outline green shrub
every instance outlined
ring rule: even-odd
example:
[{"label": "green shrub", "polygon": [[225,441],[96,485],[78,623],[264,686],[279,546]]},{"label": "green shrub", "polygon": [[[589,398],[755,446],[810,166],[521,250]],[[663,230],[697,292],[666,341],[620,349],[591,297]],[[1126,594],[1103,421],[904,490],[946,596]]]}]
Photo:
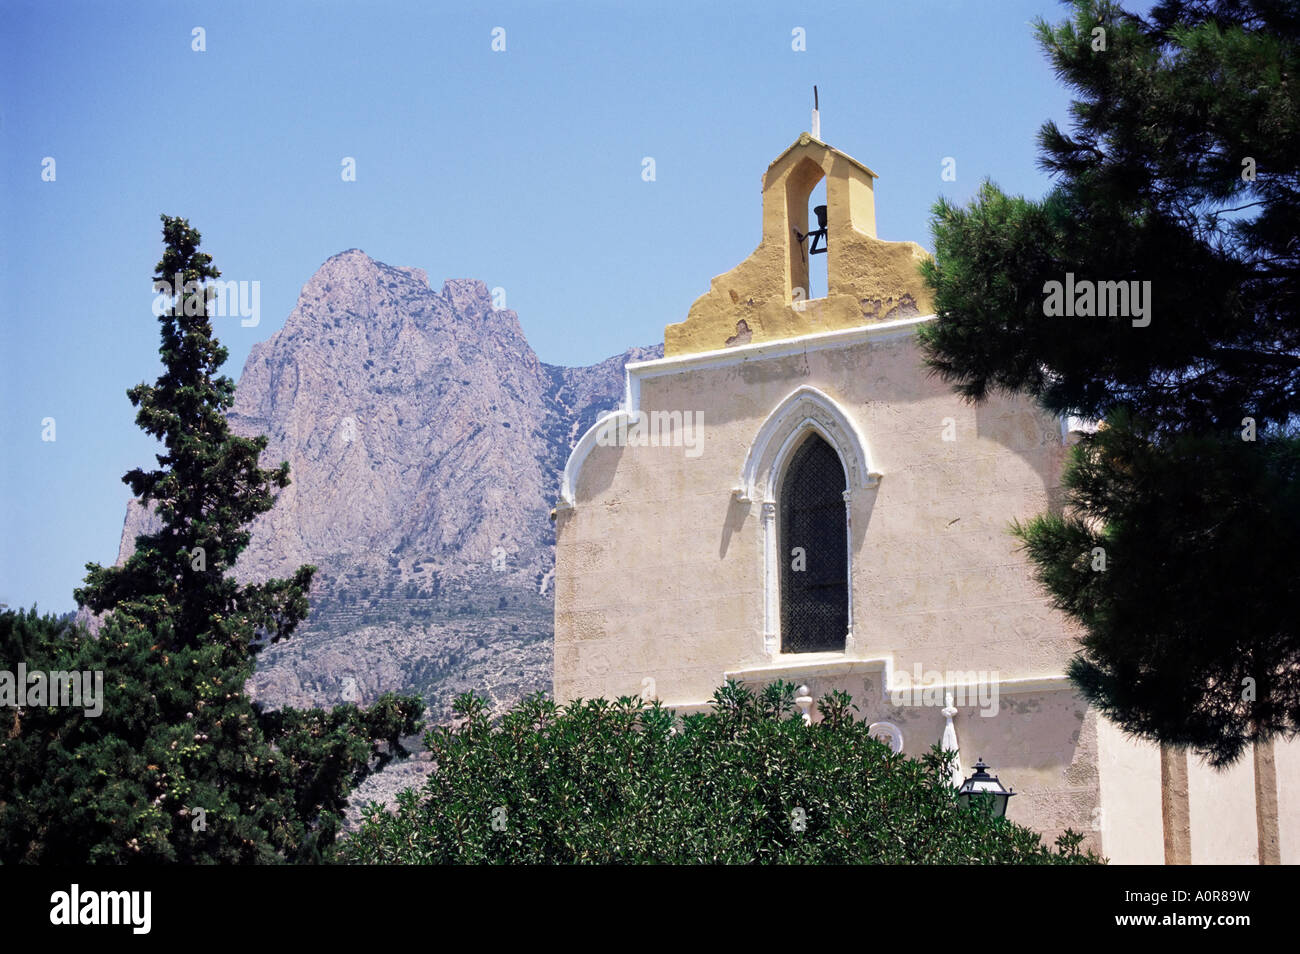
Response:
[{"label": "green shrub", "polygon": [[400,739],[416,731],[423,704],[417,699],[384,695],[365,710],[346,704],[329,709],[261,709],[242,688],[254,669],[251,658],[228,663],[219,644],[178,650],[171,624],[145,629],[114,614],[95,639],[79,626],[33,611],[0,611],[0,669],[14,670],[21,661],[32,671],[101,672],[102,711],[92,716],[78,706],[29,704],[0,710],[0,864],[319,863],[341,829],[348,795],[360,781],[403,752]]},{"label": "green shrub", "polygon": [[1096,863],[1099,859],[1078,849],[1083,836],[1067,832],[1052,851],[1034,832],[993,816],[987,804],[968,811],[957,806],[943,754],[936,748],[918,760],[896,754],[869,734],[846,693],[835,693],[819,701],[823,722],[805,725],[793,705],[793,686],[777,683],[757,695],[733,682],[715,692],[713,712],[676,718],[671,711],[633,699],[577,701],[561,709],[540,694],[527,698],[493,725],[487,719],[485,701],[467,693],[456,701],[457,728],[439,727],[425,736],[437,767],[423,789],[402,792],[392,813],[373,803],[366,808],[362,829],[340,845],[341,859],[356,863]]}]

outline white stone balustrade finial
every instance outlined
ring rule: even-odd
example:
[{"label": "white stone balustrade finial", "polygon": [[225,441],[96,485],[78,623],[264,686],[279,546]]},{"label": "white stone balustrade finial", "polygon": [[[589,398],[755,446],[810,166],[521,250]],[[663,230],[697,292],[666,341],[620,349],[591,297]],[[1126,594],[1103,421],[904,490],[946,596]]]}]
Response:
[{"label": "white stone balustrade finial", "polygon": [[960,788],[963,782],[963,772],[961,766],[959,745],[953,719],[959,713],[953,703],[954,699],[952,692],[948,692],[945,696],[946,707],[941,710],[941,714],[946,717],[946,724],[942,734],[941,747],[944,751],[950,751],[957,753],[950,766],[950,777],[954,786]]},{"label": "white stone balustrade finial", "polygon": [[810,710],[813,702],[808,685],[800,685],[797,690],[797,694],[794,700],[795,704],[800,708],[804,724],[809,725],[812,721]]}]

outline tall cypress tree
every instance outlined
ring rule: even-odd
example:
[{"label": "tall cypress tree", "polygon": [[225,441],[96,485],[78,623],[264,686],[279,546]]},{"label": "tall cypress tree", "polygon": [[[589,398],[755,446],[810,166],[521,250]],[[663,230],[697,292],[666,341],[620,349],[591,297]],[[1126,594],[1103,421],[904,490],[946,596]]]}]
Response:
[{"label": "tall cypress tree", "polygon": [[234,382],[218,373],[228,354],[212,334],[210,292],[203,282],[220,275],[186,220],[163,216],[165,251],[155,273],[155,289],[175,296],[160,318],[163,372],[154,385],[140,384],[129,391],[140,427],[163,443],[156,470],[132,470],[123,479],[162,522],[158,532],[137,537],[135,553],[120,568],[89,564],[85,586],[75,592],[80,605],[108,615],[98,639],[26,613],[0,615],[0,642],[7,658],[26,659],[30,668],[103,672],[103,713],[41,706],[20,709],[0,749],[0,860],[46,862],[260,862],[320,860],[336,837],[348,792],[361,779],[403,751],[399,739],[416,731],[421,701],[387,695],[366,711],[347,704],[331,710],[265,710],[250,701],[244,688],[260,647],[290,636],[306,614],[313,567],[303,566],[291,578],[241,585],[230,574],[250,538],[249,523],[274,505],[275,492],[290,482],[287,463],[269,471],[258,466],[267,439],[232,435],[224,414],[233,401]]},{"label": "tall cypress tree", "polygon": [[159,532],[138,537],[134,554],[120,568],[89,564],[85,586],[75,592],[78,602],[97,612],[110,610],[150,627],[168,619],[179,648],[214,642],[229,650],[231,660],[239,660],[265,643],[288,637],[304,617],[314,566],[300,567],[291,579],[241,586],[228,575],[250,540],[250,522],[273,507],[276,492],[290,483],[287,461],[270,471],[258,466],[267,437],[244,438],[231,433],[225,414],[234,401],[234,381],[218,373],[229,353],[215,338],[210,317],[211,289],[202,283],[220,276],[209,255],[199,251],[200,235],[183,219],[163,216],[165,251],[155,271],[155,290],[175,297],[160,316],[164,372],[154,385],[140,384],[128,390],[140,428],[165,445],[155,470],[132,469],[123,479],[142,504],[152,507],[163,523]]},{"label": "tall cypress tree", "polygon": [[[1295,423],[1300,407],[1300,116],[1295,92],[1300,64],[1300,6],[1292,0],[1162,0],[1143,18],[1108,0],[1076,0],[1071,21],[1036,28],[1055,73],[1075,92],[1069,133],[1049,121],[1040,132],[1041,163],[1057,180],[1043,201],[1008,196],[987,182],[969,207],[941,201],[934,207],[935,260],[925,267],[939,318],[921,333],[929,365],[971,401],[1000,390],[1030,394],[1049,412],[1106,421],[1102,431],[1078,445],[1065,474],[1066,509],[1015,527],[1056,604],[1083,624],[1082,650],[1068,670],[1089,700],[1128,730],[1148,739],[1197,749],[1219,765],[1231,762],[1251,743],[1300,730],[1300,634],[1293,613],[1300,567],[1294,544],[1300,524]],[[1048,305],[1053,283],[1119,282],[1145,296],[1146,313],[1099,314],[1096,298],[1067,318]]]}]

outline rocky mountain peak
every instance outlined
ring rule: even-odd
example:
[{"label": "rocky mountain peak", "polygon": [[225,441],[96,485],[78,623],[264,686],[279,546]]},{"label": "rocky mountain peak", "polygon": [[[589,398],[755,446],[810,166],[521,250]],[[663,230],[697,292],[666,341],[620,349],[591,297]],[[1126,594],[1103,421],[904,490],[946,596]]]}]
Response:
[{"label": "rocky mountain peak", "polygon": [[304,296],[315,298],[323,297],[331,291],[333,286],[351,285],[353,288],[376,281],[382,266],[359,249],[350,249],[332,256],[321,265],[304,286],[303,292]]},{"label": "rocky mountain peak", "polygon": [[[283,328],[250,350],[229,416],[233,430],[245,436],[268,435],[264,467],[288,460],[292,483],[258,522],[235,574],[246,581],[287,575],[304,562],[318,565],[309,620],[295,638],[264,653],[251,689],[269,704],[330,704],[355,697],[362,702],[388,690],[420,691],[439,714],[462,689],[487,690],[503,704],[549,683],[554,537],[550,516],[567,453],[589,424],[623,397],[623,364],[663,354],[660,348],[632,350],[585,369],[542,365],[524,336],[514,311],[493,309],[489,286],[476,279],[448,279],[436,293],[422,269],[389,266],[351,248],[331,257],[310,277]],[[136,535],[149,529],[150,516],[133,504],[124,527],[121,559],[133,548]]]}]

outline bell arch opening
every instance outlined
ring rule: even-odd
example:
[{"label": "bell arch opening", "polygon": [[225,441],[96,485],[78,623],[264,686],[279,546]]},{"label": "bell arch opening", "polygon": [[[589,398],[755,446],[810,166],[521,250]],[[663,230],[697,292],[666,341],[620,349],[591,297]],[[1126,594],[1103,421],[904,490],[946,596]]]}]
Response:
[{"label": "bell arch opening", "polygon": [[[825,173],[820,164],[806,157],[789,173],[786,184],[786,216],[791,230],[787,236],[790,300],[795,303],[826,295],[827,266],[826,243],[826,223],[820,220],[825,216],[826,202]],[[811,276],[814,266],[820,267],[820,294],[815,295]],[[815,190],[819,192],[821,202],[810,202]]]},{"label": "bell arch opening", "polygon": [[827,181],[824,177],[813,189],[808,200],[809,211],[807,220],[810,230],[804,244],[808,267],[808,300],[826,298],[829,293],[828,259],[828,235],[829,228],[828,213]]},{"label": "bell arch opening", "polygon": [[850,625],[849,560],[846,505],[847,475],[839,454],[816,430],[810,430],[791,454],[781,476],[777,506],[780,570],[780,644],[782,653],[844,652]]}]

